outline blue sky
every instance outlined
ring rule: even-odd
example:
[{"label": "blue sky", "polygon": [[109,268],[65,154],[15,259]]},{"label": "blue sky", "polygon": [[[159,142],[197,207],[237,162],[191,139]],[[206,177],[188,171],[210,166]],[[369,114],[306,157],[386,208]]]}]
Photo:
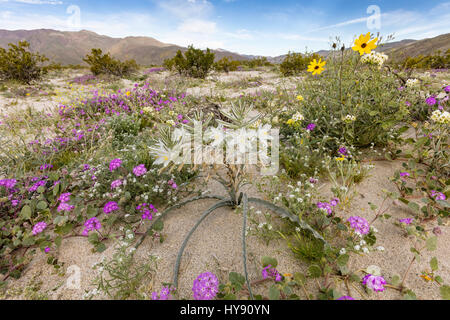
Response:
[{"label": "blue sky", "polygon": [[324,0],[320,1],[286,0],[271,1],[261,0],[139,0],[114,1],[98,0],[0,0],[0,28],[9,30],[47,28],[66,31],[89,30],[102,34],[115,37],[136,36],[151,36],[163,42],[186,46],[192,44],[197,47],[221,48],[240,53],[273,56],[284,54],[290,51],[303,52],[307,49],[313,51],[329,48],[331,38],[338,36],[349,45],[355,36],[370,31],[374,33],[380,32],[384,36],[395,34],[395,40],[427,38],[450,32],[450,1],[422,0],[397,1],[387,0],[376,1]]}]

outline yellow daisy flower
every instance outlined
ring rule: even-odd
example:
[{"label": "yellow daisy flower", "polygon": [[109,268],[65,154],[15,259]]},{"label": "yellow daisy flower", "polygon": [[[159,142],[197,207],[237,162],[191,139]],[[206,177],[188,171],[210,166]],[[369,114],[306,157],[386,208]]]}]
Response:
[{"label": "yellow daisy flower", "polygon": [[361,34],[359,38],[355,40],[355,45],[351,48],[355,51],[358,51],[362,57],[363,54],[370,54],[370,53],[373,49],[377,48],[376,41],[377,43],[378,38],[373,39],[375,40],[370,41],[371,35],[369,31],[366,35]]},{"label": "yellow daisy flower", "polygon": [[297,98],[297,100],[301,102],[302,101],[304,101],[304,99],[302,95],[298,95]]},{"label": "yellow daisy flower", "polygon": [[316,74],[320,75],[324,70],[324,67],[326,63],[326,61],[321,62],[323,61],[320,58],[318,62],[315,58],[309,65],[307,71],[312,73],[312,75],[316,75]]}]

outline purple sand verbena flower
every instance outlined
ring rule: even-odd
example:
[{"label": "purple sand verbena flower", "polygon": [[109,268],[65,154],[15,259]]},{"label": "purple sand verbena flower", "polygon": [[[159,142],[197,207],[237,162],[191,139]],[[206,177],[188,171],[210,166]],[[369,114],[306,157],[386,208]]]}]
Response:
[{"label": "purple sand verbena flower", "polygon": [[437,200],[445,201],[446,199],[446,197],[444,193],[435,191],[436,190],[432,190],[431,192],[431,196]]},{"label": "purple sand verbena flower", "polygon": [[140,164],[142,165],[139,165],[133,169],[133,174],[134,172],[135,176],[139,177],[147,173],[147,169],[146,169],[144,164]]},{"label": "purple sand verbena flower", "polygon": [[273,278],[278,282],[282,280],[282,278],[280,274],[277,270],[276,268],[272,268],[271,264],[262,269],[262,275],[263,279],[272,278]]},{"label": "purple sand verbena flower", "polygon": [[348,151],[346,147],[341,147],[338,151],[341,155],[346,156],[348,156]]},{"label": "purple sand verbena flower", "polygon": [[386,283],[385,279],[381,276],[377,276],[369,274],[368,274],[363,278],[362,282],[364,286],[365,285],[376,292],[381,292],[385,290],[385,288],[384,286]]},{"label": "purple sand verbena flower", "polygon": [[206,272],[199,275],[194,281],[192,289],[194,298],[196,300],[211,300],[215,298],[218,292],[219,282],[215,274],[210,272]]},{"label": "purple sand verbena flower", "polygon": [[61,194],[58,200],[62,202],[63,203],[69,202],[70,200],[71,193],[63,193],[65,194]]},{"label": "purple sand verbena flower", "polygon": [[121,166],[122,162],[120,159],[115,159],[111,161],[109,165],[109,168],[111,172],[117,169]]},{"label": "purple sand verbena flower", "polygon": [[406,172],[400,172],[400,177],[410,177],[410,173]]},{"label": "purple sand verbena flower", "polygon": [[413,218],[406,218],[404,219],[399,219],[399,222],[402,223],[406,224],[407,225],[411,224],[413,222]]},{"label": "purple sand verbena flower", "polygon": [[368,234],[370,230],[370,228],[369,224],[366,219],[363,218],[358,216],[352,216],[347,220],[350,224],[350,225],[355,231],[356,232],[362,235]]},{"label": "purple sand verbena flower", "polygon": [[109,214],[114,211],[118,210],[119,208],[117,203],[113,201],[109,201],[103,208],[103,212],[106,214]]},{"label": "purple sand verbena flower", "polygon": [[36,235],[42,232],[46,229],[47,225],[45,222],[39,222],[34,226],[32,231],[33,235]]},{"label": "purple sand verbena flower", "polygon": [[122,180],[116,180],[112,182],[111,185],[111,189],[115,189],[121,186],[122,184]]},{"label": "purple sand verbena flower", "polygon": [[312,131],[316,128],[316,124],[312,123],[308,124],[308,125],[306,129],[308,131]]},{"label": "purple sand verbena flower", "polygon": [[89,232],[95,230],[99,230],[101,229],[101,225],[99,221],[96,217],[94,217],[89,219],[84,223],[85,228],[82,234],[84,236],[88,236]]},{"label": "purple sand verbena flower", "polygon": [[436,98],[434,96],[430,96],[430,97],[426,99],[426,103],[430,106],[432,106],[436,104],[437,102]]},{"label": "purple sand verbena flower", "polygon": [[175,289],[171,287],[172,288],[170,288],[166,286],[162,288],[160,293],[158,296],[158,293],[156,291],[152,293],[151,299],[154,300],[168,300],[172,297],[171,294]]},{"label": "purple sand verbena flower", "polygon": [[76,207],[72,205],[67,204],[69,203],[62,202],[58,207],[57,210],[58,212],[65,211],[69,212],[73,210]]}]

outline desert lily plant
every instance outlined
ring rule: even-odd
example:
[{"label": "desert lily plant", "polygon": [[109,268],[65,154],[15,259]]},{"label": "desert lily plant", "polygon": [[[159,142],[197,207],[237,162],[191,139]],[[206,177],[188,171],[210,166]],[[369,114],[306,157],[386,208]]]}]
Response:
[{"label": "desert lily plant", "polygon": [[[175,265],[172,284],[177,288],[180,264],[184,250],[190,238],[202,222],[211,214],[218,209],[224,207],[235,208],[242,205],[243,211],[242,245],[244,272],[251,299],[253,298],[247,271],[246,240],[246,230],[248,203],[252,203],[266,207],[283,218],[291,219],[300,228],[307,230],[316,238],[328,245],[325,239],[316,231],[297,216],[284,209],[264,200],[256,198],[251,198],[241,191],[244,186],[249,183],[252,170],[268,166],[269,157],[260,150],[255,150],[253,141],[258,140],[260,149],[267,149],[273,137],[269,134],[270,126],[258,124],[261,118],[260,114],[252,115],[253,107],[240,102],[236,105],[232,104],[229,111],[220,111],[228,121],[215,120],[217,126],[212,126],[212,116],[204,116],[201,112],[197,113],[190,119],[189,124],[173,130],[166,128],[160,129],[160,137],[151,147],[150,152],[156,159],[155,164],[162,164],[162,170],[180,170],[186,165],[191,165],[195,169],[201,168],[206,175],[207,179],[215,179],[227,190],[228,198],[217,195],[203,195],[186,200],[168,208],[157,217],[147,231],[136,244],[135,248],[139,247],[147,235],[152,234],[154,226],[171,212],[192,202],[207,199],[215,199],[219,201],[205,211],[185,238],[178,253]],[[256,152],[252,158],[245,152],[250,150]],[[255,155],[260,161],[255,163]],[[222,161],[226,159],[235,161]],[[226,155],[222,152],[226,150]]]}]

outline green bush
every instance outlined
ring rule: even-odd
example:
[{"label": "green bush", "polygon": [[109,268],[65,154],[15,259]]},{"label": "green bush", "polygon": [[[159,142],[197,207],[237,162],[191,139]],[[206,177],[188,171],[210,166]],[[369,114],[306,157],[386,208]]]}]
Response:
[{"label": "green bush", "polygon": [[303,55],[300,53],[293,53],[289,52],[283,61],[280,65],[280,70],[283,76],[293,76],[298,75],[306,70],[309,64],[313,59],[318,59],[322,58],[316,53],[309,55]]},{"label": "green bush", "polygon": [[95,75],[105,74],[108,75],[112,75],[120,77],[128,76],[134,73],[138,68],[138,66],[135,60],[128,60],[123,62],[112,57],[111,57],[109,53],[105,54],[104,55],[101,49],[92,49],[91,54],[86,56],[87,57],[82,60],[89,64],[91,72]]},{"label": "green bush", "polygon": [[46,73],[46,69],[42,65],[44,62],[49,60],[45,56],[28,51],[30,44],[25,41],[21,41],[16,45],[10,42],[9,49],[0,48],[0,79],[5,80],[16,80],[28,84],[34,80],[38,80]]},{"label": "green bush", "polygon": [[429,55],[419,55],[415,57],[408,57],[401,61],[397,62],[397,66],[401,68],[410,69],[443,69],[450,68],[450,48],[443,55],[439,50],[435,54]]},{"label": "green bush", "polygon": [[204,79],[212,68],[214,63],[215,55],[208,47],[205,52],[200,49],[197,49],[190,45],[187,51],[183,54],[179,49],[173,58],[165,60],[164,65],[167,69],[177,71],[181,75],[183,75],[191,77]]},{"label": "green bush", "polygon": [[247,66],[250,68],[262,67],[267,66],[273,66],[273,64],[268,61],[266,57],[259,57],[254,59],[246,61],[243,61],[242,64]]},{"label": "green bush", "polygon": [[223,57],[223,58],[217,61],[214,65],[214,69],[219,72],[225,72],[227,73],[231,71],[236,71],[241,63],[240,61],[232,60],[232,58],[230,57]]}]

